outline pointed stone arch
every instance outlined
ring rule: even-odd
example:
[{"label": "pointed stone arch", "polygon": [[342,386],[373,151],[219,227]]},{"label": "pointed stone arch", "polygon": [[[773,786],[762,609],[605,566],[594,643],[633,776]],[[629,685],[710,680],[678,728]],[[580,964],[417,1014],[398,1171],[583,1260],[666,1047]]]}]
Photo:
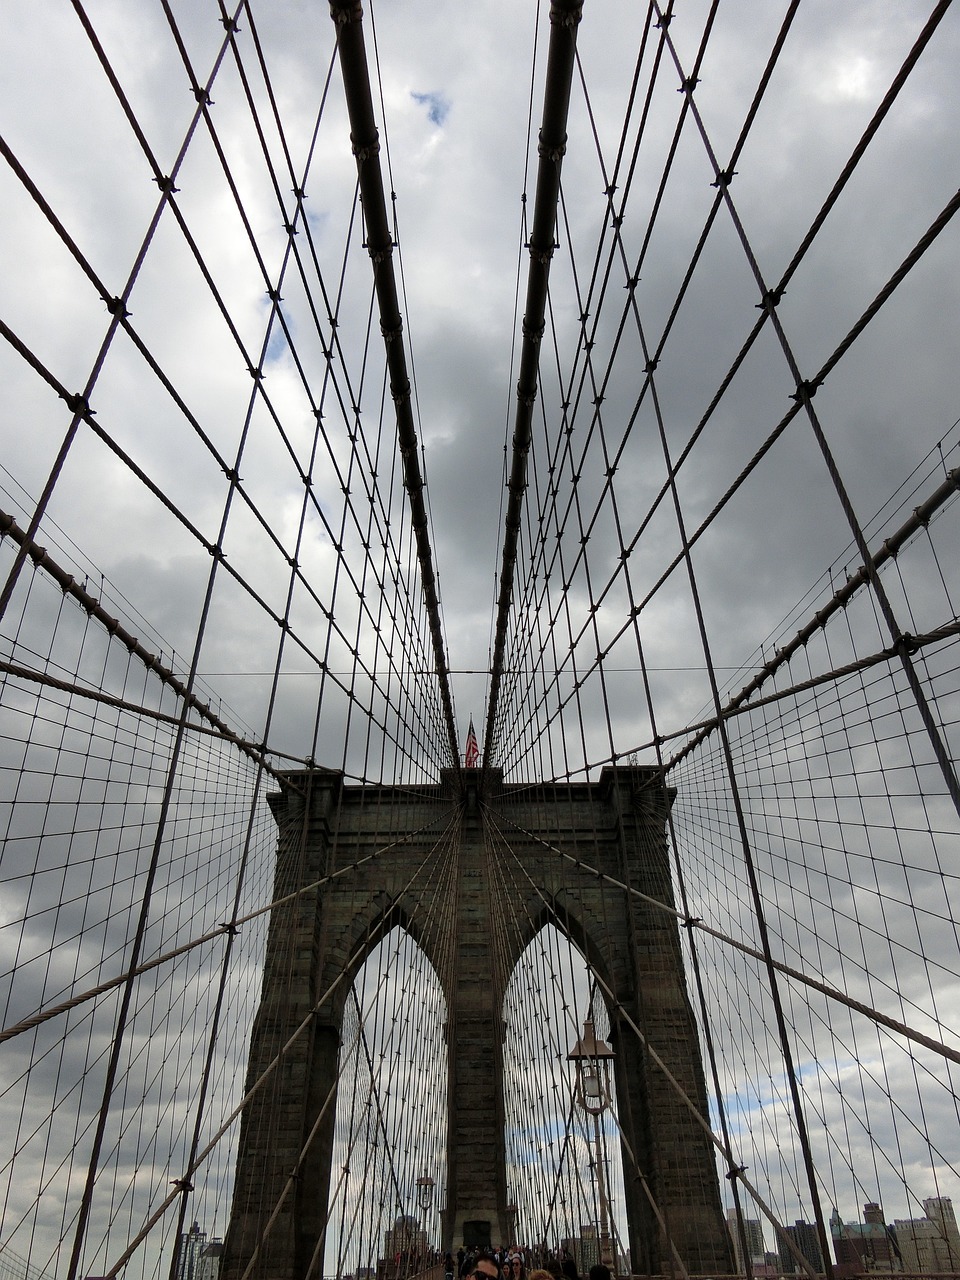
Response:
[{"label": "pointed stone arch", "polygon": [[[592,1016],[598,1019],[597,1035],[608,1037],[611,1011],[603,987],[593,982],[590,962],[573,927],[562,927],[547,909],[518,960],[507,984],[504,1000],[504,1018],[506,1027],[504,1080],[508,1173],[511,1202],[517,1205],[517,1238],[552,1244],[563,1238],[578,1237],[584,1223],[601,1227],[593,1126],[574,1099],[575,1068],[565,1058],[582,1033],[584,1020]],[[627,1241],[623,1164],[619,1134],[613,1118],[618,1112],[616,1081],[611,1079],[612,1107],[600,1121],[604,1151],[603,1179],[614,1245]],[[551,1189],[550,1223],[535,1225],[529,1208],[546,1177]],[[599,1259],[598,1236],[592,1247],[587,1242],[576,1259],[582,1275]],[[545,972],[558,977],[555,994],[541,990]],[[528,1086],[518,1068],[522,1061],[537,1065]],[[533,1025],[525,1025],[524,1003],[534,1004]],[[519,1080],[518,1097],[511,1098],[508,1083]],[[537,990],[532,1002],[523,993]]]},{"label": "pointed stone arch", "polygon": [[[386,1254],[401,1253],[406,1263],[391,1280],[418,1272],[425,1243],[439,1240],[437,1209],[444,1199],[446,1179],[447,1002],[437,969],[398,913],[389,912],[383,918],[364,960],[352,975],[351,992],[342,1020],[337,1104],[331,1162],[344,1175],[332,1181],[328,1213],[327,1262],[322,1275],[356,1274],[359,1267],[374,1265],[384,1244],[380,1216],[362,1211],[367,1203],[391,1204],[392,1240]],[[434,1178],[434,1193],[429,1204],[419,1201],[416,1179],[426,1172]],[[397,1020],[396,991],[417,992],[416,1006],[408,998],[401,1006],[410,1016]]]},{"label": "pointed stone arch", "polygon": [[[445,774],[437,787],[346,786],[341,774],[321,769],[293,775],[270,802],[279,827],[277,898],[299,891],[273,914],[262,997],[251,1048],[248,1088],[306,1018],[309,1029],[297,1037],[268,1088],[259,1090],[244,1114],[231,1223],[225,1243],[224,1280],[239,1280],[294,1165],[299,1179],[251,1272],[251,1280],[304,1280],[316,1249],[329,1192],[333,1111],[323,1106],[335,1084],[342,1002],[361,959],[394,922],[403,922],[441,976],[449,1012],[448,1181],[443,1247],[455,1249],[469,1231],[501,1244],[508,1236],[502,1073],[503,1019],[494,999],[496,966],[513,967],[530,938],[547,918],[567,932],[605,981],[625,1149],[625,1203],[633,1273],[657,1273],[669,1259],[658,1212],[690,1272],[728,1273],[733,1265],[721,1207],[713,1148],[683,1099],[643,1048],[651,1043],[700,1115],[708,1112],[696,1027],[686,988],[677,922],[670,913],[616,886],[627,884],[656,902],[673,903],[665,826],[672,797],[656,768],[605,768],[596,782],[506,785],[495,769],[484,773],[485,796],[474,781],[458,811],[458,884],[452,920],[430,907],[430,889],[418,890],[417,907],[404,896],[412,875],[436,843],[441,820],[456,816],[460,793],[457,776]],[[490,926],[493,896],[490,840],[493,828],[516,873],[496,908],[504,913],[505,956],[494,949]],[[449,966],[437,963],[452,928],[455,941]],[[299,1154],[310,1133],[315,1134],[305,1161]]]}]

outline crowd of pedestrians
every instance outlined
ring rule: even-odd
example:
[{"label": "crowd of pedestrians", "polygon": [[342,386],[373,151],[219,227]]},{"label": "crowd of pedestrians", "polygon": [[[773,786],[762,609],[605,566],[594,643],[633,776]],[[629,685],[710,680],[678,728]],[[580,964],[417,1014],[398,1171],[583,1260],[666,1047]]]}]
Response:
[{"label": "crowd of pedestrians", "polygon": [[[461,1247],[455,1255],[448,1252],[444,1258],[445,1280],[587,1280],[580,1276],[573,1256],[566,1247],[555,1251],[516,1246],[478,1251],[468,1251]],[[611,1272],[605,1265],[598,1263],[589,1268],[589,1280],[611,1280]]]}]

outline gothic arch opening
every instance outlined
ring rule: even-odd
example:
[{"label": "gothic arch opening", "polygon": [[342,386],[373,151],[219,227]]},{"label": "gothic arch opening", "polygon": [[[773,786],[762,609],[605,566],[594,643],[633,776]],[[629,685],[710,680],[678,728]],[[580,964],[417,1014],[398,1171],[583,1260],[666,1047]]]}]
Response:
[{"label": "gothic arch opening", "polygon": [[583,1034],[585,1020],[592,1017],[597,1037],[609,1043],[610,1025],[606,1004],[583,955],[571,938],[549,922],[538,930],[518,960],[505,990],[503,1076],[508,1199],[514,1224],[514,1241],[535,1250],[569,1247],[582,1275],[600,1258],[602,1234],[608,1233],[615,1258],[628,1256],[622,1160],[616,1087],[612,1069],[609,1074],[609,1104],[595,1117],[582,1108],[576,1085],[576,1065],[567,1057]]},{"label": "gothic arch opening", "polygon": [[340,1038],[337,1097],[323,1271],[324,1277],[361,1276],[385,1259],[390,1280],[399,1280],[420,1270],[426,1254],[440,1246],[440,1210],[445,1202],[448,1068],[446,1035],[447,1008],[439,977],[424,951],[404,928],[395,925],[374,946],[356,974],[344,1004]]}]

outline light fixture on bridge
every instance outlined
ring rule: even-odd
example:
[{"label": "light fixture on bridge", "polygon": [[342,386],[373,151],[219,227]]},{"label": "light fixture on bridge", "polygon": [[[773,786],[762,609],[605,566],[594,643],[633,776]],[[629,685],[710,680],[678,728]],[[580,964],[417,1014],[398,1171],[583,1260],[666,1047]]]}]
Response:
[{"label": "light fixture on bridge", "polygon": [[429,1210],[432,1204],[435,1190],[435,1182],[433,1178],[426,1174],[416,1180],[417,1196],[417,1202],[419,1207],[424,1210]]},{"label": "light fixture on bridge", "polygon": [[578,1101],[585,1111],[597,1117],[610,1103],[610,1060],[615,1056],[613,1050],[603,1041],[596,1038],[593,1019],[586,1019],[583,1034],[568,1054],[568,1060],[575,1062],[577,1074],[576,1088]]},{"label": "light fixture on bridge", "polygon": [[614,1273],[614,1262],[609,1230],[609,1212],[604,1174],[604,1157],[599,1116],[611,1103],[610,1078],[610,1061],[615,1056],[613,1049],[597,1037],[593,1020],[588,1018],[584,1023],[583,1033],[566,1057],[576,1065],[575,1097],[585,1112],[593,1117],[595,1156],[599,1213],[599,1241],[600,1261]]}]

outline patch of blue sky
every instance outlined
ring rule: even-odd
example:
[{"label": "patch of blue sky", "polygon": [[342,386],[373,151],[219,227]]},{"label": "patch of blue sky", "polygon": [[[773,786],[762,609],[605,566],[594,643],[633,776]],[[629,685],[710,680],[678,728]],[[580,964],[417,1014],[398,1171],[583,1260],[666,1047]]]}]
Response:
[{"label": "patch of blue sky", "polygon": [[[282,359],[289,349],[287,337],[279,320],[275,318],[271,330],[266,352],[265,363],[269,363]],[[291,322],[287,316],[287,323],[289,328]]]},{"label": "patch of blue sky", "polygon": [[315,211],[304,205],[304,212],[309,226],[311,230],[315,235],[319,235],[325,232],[330,220],[330,212],[327,210]]},{"label": "patch of blue sky", "polygon": [[440,91],[432,91],[423,93],[411,92],[411,96],[417,103],[426,107],[429,120],[439,127],[443,126],[450,110],[450,103],[446,96]]}]

